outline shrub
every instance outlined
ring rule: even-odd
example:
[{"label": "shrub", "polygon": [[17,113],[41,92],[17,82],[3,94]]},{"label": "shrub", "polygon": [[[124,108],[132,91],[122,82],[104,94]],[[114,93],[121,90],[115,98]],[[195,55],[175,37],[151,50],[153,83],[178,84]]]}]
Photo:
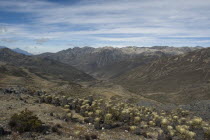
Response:
[{"label": "shrub", "polygon": [[97,135],[96,134],[92,134],[89,136],[93,139],[97,139]]},{"label": "shrub", "polygon": [[61,135],[63,133],[59,130],[60,126],[58,125],[56,125],[52,127],[51,130],[53,132],[59,134],[57,135]]},{"label": "shrub", "polygon": [[0,136],[2,136],[6,133],[5,132],[3,127],[0,127]]},{"label": "shrub", "polygon": [[93,140],[97,139],[97,135],[95,134],[85,134],[84,136],[85,140]]},{"label": "shrub", "polygon": [[25,110],[21,112],[18,115],[17,113],[12,116],[9,122],[9,125],[12,129],[21,133],[26,132],[33,131],[38,132],[42,131],[42,123],[35,114],[34,116],[33,114],[34,113],[26,109]]}]

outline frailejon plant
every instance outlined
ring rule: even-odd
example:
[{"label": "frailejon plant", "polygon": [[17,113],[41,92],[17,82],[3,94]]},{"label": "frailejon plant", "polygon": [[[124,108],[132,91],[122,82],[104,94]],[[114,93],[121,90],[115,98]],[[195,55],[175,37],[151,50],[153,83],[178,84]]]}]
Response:
[{"label": "frailejon plant", "polygon": [[[209,122],[204,121],[201,117],[192,116],[194,115],[188,111],[181,109],[171,110],[173,111],[156,110],[152,107],[138,106],[132,104],[108,101],[101,99],[94,100],[92,96],[84,98],[76,98],[74,99],[65,97],[65,104],[63,107],[67,109],[66,113],[69,119],[71,119],[70,110],[75,110],[76,113],[78,113],[87,119],[87,123],[93,123],[96,129],[103,129],[101,128],[110,129],[116,126],[115,125],[119,127],[123,125],[127,127],[132,132],[136,133],[136,131],[142,132],[146,132],[146,137],[150,137],[154,138],[158,134],[163,138],[167,137],[171,139],[175,137],[179,139],[188,139],[192,140],[198,137],[201,139],[207,138],[208,140],[210,136],[210,127]],[[62,105],[64,97],[60,96],[52,96],[52,104]],[[43,100],[49,102],[48,100],[50,96],[48,95],[40,96],[40,100]],[[197,135],[197,130],[199,130],[199,135]]]}]

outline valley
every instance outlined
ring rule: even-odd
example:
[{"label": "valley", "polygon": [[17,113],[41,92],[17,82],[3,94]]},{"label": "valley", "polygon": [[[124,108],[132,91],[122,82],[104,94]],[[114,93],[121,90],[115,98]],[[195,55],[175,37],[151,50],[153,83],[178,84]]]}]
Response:
[{"label": "valley", "polygon": [[184,104],[206,99],[209,99],[209,84],[208,69],[209,49],[198,47],[179,47],[181,48],[162,46],[157,46],[153,47],[136,47],[114,48],[110,47],[98,48],[93,48],[89,47],[68,49],[57,53],[47,53],[36,56],[38,57],[51,59],[71,65],[87,73],[96,79],[103,81],[102,83],[117,85],[132,93],[163,103]]}]

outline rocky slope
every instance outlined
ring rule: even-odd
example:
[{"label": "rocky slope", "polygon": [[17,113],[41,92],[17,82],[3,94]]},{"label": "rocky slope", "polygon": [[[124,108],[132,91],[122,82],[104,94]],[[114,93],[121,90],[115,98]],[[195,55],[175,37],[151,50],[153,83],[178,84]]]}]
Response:
[{"label": "rocky slope", "polygon": [[210,66],[210,47],[205,49],[197,50],[181,55],[169,57],[166,56],[161,58],[160,59],[142,67],[138,67],[116,78],[115,79],[115,83],[122,85],[131,91],[162,102],[185,103],[191,102],[197,100],[201,100],[210,99]]},{"label": "rocky slope", "polygon": [[[137,66],[155,59],[163,55],[174,55],[183,54],[187,52],[189,52],[193,50],[199,49],[199,47],[192,48],[188,47],[179,47],[181,48],[173,47],[162,46],[148,47],[134,47],[133,46],[129,47],[120,48],[106,47],[99,48],[85,47],[81,48],[77,47],[70,49],[64,50],[57,53],[47,53],[39,55],[39,57],[48,58],[56,60],[76,67],[77,68],[98,78],[109,78],[120,74]],[[123,69],[121,68],[124,67]]]}]

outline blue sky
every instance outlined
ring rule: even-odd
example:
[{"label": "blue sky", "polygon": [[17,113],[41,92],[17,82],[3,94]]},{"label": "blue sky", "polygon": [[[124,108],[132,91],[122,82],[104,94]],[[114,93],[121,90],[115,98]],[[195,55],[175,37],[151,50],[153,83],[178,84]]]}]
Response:
[{"label": "blue sky", "polygon": [[0,45],[14,48],[18,47],[35,54],[46,52],[54,52],[76,46],[84,47],[85,46],[100,47],[107,46],[122,47],[129,46],[153,46],[157,45],[180,46],[199,46],[210,47],[210,0],[155,0],[0,0]]}]

